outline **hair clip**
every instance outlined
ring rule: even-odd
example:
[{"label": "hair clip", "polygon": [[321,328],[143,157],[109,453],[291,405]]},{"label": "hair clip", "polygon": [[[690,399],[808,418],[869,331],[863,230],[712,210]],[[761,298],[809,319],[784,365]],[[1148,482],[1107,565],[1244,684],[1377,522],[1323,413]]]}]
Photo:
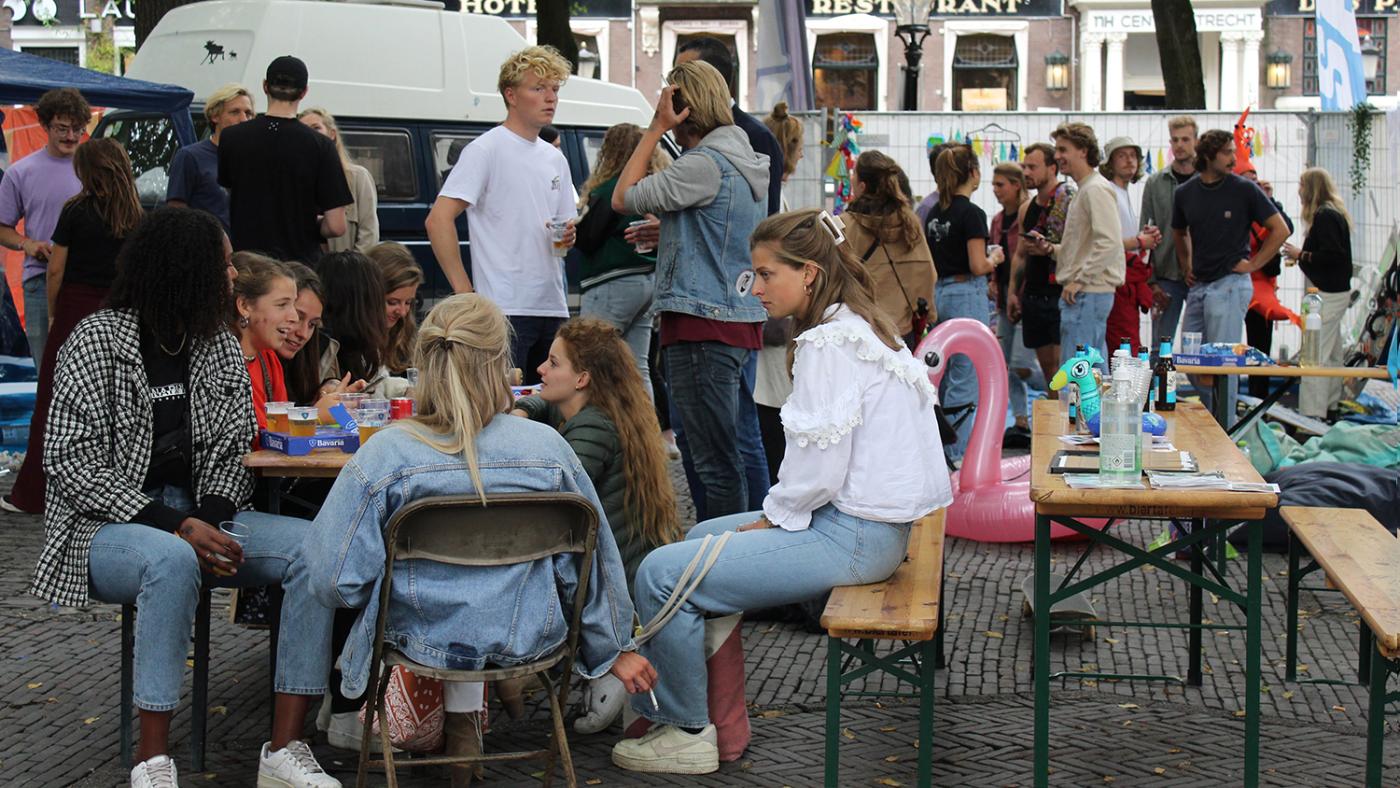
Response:
[{"label": "hair clip", "polygon": [[818,220],[831,236],[834,242],[838,246],[845,242],[846,238],[844,231],[844,221],[839,217],[831,214],[823,209],[817,217]]}]

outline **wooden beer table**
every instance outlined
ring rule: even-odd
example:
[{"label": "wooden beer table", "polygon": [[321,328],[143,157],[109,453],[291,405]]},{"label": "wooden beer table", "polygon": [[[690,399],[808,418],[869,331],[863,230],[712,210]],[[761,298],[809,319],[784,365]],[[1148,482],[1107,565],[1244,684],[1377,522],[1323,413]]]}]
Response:
[{"label": "wooden beer table", "polygon": [[291,478],[320,478],[335,479],[354,454],[335,450],[318,450],[302,456],[292,456],[273,450],[263,449],[244,455],[243,464],[252,470],[256,477],[269,479],[265,512],[279,515],[283,498],[280,480]]},{"label": "wooden beer table", "polygon": [[[1178,366],[1176,371],[1191,375],[1213,377],[1215,408],[1215,418],[1233,436],[1238,427],[1249,424],[1258,413],[1266,411],[1302,378],[1309,377],[1354,379],[1359,378],[1390,380],[1389,370],[1377,367],[1309,367],[1274,365],[1259,365],[1255,366]],[[1231,376],[1254,377],[1258,376],[1284,378],[1283,382],[1278,385],[1240,420],[1233,421],[1234,414],[1227,412],[1228,388],[1232,381]]]},{"label": "wooden beer table", "polygon": [[[1030,495],[1036,510],[1034,589],[1034,785],[1048,786],[1051,678],[1069,678],[1184,681],[1180,676],[1114,674],[1097,672],[1050,672],[1050,638],[1053,606],[1147,564],[1187,582],[1190,591],[1189,622],[1095,621],[1096,626],[1187,629],[1189,644],[1187,685],[1201,684],[1201,643],[1203,630],[1246,630],[1244,785],[1258,785],[1261,666],[1261,535],[1257,526],[1249,526],[1244,591],[1231,588],[1228,573],[1205,559],[1205,545],[1222,541],[1226,531],[1241,521],[1257,521],[1278,502],[1275,494],[1211,490],[1153,489],[1143,480],[1144,489],[1070,489],[1061,475],[1049,472],[1052,457],[1065,446],[1057,437],[1073,431],[1054,400],[1034,403]],[[1162,413],[1168,424],[1167,436],[1177,449],[1192,452],[1203,470],[1220,470],[1231,481],[1263,482],[1257,472],[1203,406],[1196,403],[1179,403],[1175,411]],[[1175,526],[1171,543],[1149,550],[1110,533],[1116,518],[1170,520]],[[1051,587],[1051,528],[1056,522],[1086,538],[1083,551],[1055,587]],[[1243,626],[1202,622],[1202,591],[1207,591],[1240,608],[1247,622]],[[1117,551],[1125,560],[1088,577],[1079,575],[1086,559],[1097,550]],[[1189,567],[1172,558],[1182,549],[1190,552]],[[1081,522],[1089,518],[1108,518],[1102,527]]]}]

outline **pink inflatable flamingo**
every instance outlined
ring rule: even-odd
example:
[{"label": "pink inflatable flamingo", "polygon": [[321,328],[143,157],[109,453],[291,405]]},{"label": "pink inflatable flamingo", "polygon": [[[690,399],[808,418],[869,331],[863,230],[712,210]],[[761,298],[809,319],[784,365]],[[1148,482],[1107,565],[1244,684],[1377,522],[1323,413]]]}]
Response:
[{"label": "pink inflatable flamingo", "polygon": [[[986,325],[971,319],[953,319],[938,324],[917,346],[914,355],[930,363],[929,378],[937,386],[947,369],[947,361],[955,354],[966,355],[973,365],[979,388],[979,401],[973,428],[961,469],[952,476],[954,499],[946,513],[946,531],[948,535],[986,542],[1025,542],[1035,540],[1034,506],[1029,496],[1030,474],[1030,456],[1002,459],[1002,439],[1008,396],[1005,361],[999,342]],[[1052,538],[1071,537],[1075,533],[1057,523],[1053,527]]]}]

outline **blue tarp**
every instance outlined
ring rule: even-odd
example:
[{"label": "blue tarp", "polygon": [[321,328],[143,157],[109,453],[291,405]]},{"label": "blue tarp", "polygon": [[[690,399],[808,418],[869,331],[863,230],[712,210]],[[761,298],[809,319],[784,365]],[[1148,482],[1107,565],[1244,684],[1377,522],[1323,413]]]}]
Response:
[{"label": "blue tarp", "polygon": [[93,106],[162,112],[170,116],[178,139],[182,145],[190,145],[197,141],[188,109],[193,99],[193,92],[180,86],[155,83],[102,73],[37,56],[0,48],[0,104],[34,104],[46,91],[60,87],[75,87]]}]

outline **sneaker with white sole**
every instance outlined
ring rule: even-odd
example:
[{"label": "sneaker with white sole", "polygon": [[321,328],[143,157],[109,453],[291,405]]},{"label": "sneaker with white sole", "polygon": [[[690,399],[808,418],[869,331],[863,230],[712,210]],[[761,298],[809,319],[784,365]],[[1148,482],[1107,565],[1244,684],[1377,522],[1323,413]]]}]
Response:
[{"label": "sneaker with white sole", "polygon": [[601,677],[590,681],[584,692],[584,715],[574,720],[574,730],[581,734],[593,734],[605,730],[621,715],[627,698],[625,688],[621,681],[611,674],[606,674]]},{"label": "sneaker with white sole", "polygon": [[270,751],[270,742],[264,744],[261,752],[257,788],[341,788],[342,783],[324,772],[306,743],[299,740],[292,740],[284,748],[274,751]]},{"label": "sneaker with white sole", "polygon": [[12,502],[9,493],[0,497],[0,509],[7,513],[18,514],[27,514]]},{"label": "sneaker with white sole", "polygon": [[612,761],[617,766],[634,772],[681,774],[707,774],[719,770],[719,758],[716,729],[711,723],[694,735],[670,725],[655,726],[639,738],[621,740],[612,749]]},{"label": "sneaker with white sole", "polygon": [[[328,744],[333,747],[358,753],[361,748],[363,725],[357,712],[344,712],[330,715],[330,722],[326,730]],[[373,755],[382,753],[382,744],[377,731],[370,736],[370,751]],[[400,752],[396,748],[394,752]]]},{"label": "sneaker with white sole", "polygon": [[130,776],[130,788],[178,788],[177,770],[174,761],[167,755],[159,755],[138,764],[132,770]]}]

